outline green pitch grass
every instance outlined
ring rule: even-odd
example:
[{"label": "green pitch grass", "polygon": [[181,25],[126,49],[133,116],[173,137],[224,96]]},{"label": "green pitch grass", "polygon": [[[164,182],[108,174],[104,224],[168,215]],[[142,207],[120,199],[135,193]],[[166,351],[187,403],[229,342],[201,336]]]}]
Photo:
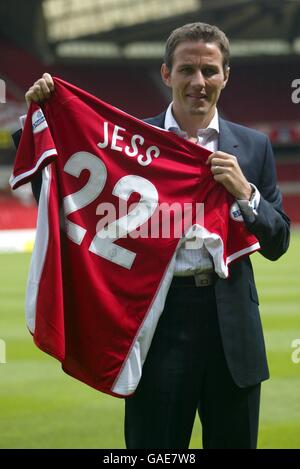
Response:
[{"label": "green pitch grass", "polygon": [[[24,295],[30,256],[23,254],[1,254],[0,259],[0,339],[4,339],[6,346],[6,363],[0,363],[0,448],[124,448],[123,433],[123,425],[124,413],[122,400],[102,394],[75,380],[63,373],[58,362],[40,351],[33,345],[31,337],[25,326],[24,315]],[[300,364],[294,364],[291,359],[293,349],[291,345],[294,339],[300,339],[300,234],[293,233],[290,251],[280,260],[275,263],[266,260],[258,254],[252,256],[260,298],[262,320],[264,328],[271,375],[271,379],[263,384],[259,440],[259,448],[300,448]],[[201,448],[201,434],[200,425],[197,418],[191,441],[191,448]]]}]

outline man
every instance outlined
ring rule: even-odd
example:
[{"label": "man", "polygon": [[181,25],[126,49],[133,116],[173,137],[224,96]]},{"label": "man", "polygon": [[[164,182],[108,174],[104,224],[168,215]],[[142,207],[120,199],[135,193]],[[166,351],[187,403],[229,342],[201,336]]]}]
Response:
[{"label": "man", "polygon": [[[204,448],[256,448],[259,416],[260,383],[269,377],[263,336],[258,307],[258,299],[250,260],[247,256],[231,264],[229,279],[214,278],[212,260],[205,248],[193,250],[182,247],[177,254],[175,275],[143,369],[142,377],[135,394],[125,400],[125,434],[127,448],[188,448],[197,409],[202,423]],[[281,195],[277,187],[274,160],[270,142],[263,134],[220,119],[216,106],[221,92],[225,87],[229,78],[229,43],[224,33],[216,27],[201,23],[187,24],[173,31],[166,44],[165,60],[161,69],[162,80],[172,90],[173,100],[166,111],[146,121],[175,132],[213,151],[208,161],[215,180],[222,185],[236,198],[247,227],[260,241],[262,255],[271,260],[276,260],[287,250],[289,242],[289,221],[282,209]],[[40,102],[49,97],[55,88],[50,74],[45,74],[26,92],[26,102]],[[35,190],[37,196],[39,182]]]}]

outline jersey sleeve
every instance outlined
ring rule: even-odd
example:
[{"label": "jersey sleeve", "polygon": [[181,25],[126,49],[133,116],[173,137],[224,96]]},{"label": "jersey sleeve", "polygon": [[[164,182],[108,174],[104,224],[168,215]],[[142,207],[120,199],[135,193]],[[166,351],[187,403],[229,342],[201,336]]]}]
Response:
[{"label": "jersey sleeve", "polygon": [[18,148],[12,174],[9,181],[12,188],[15,189],[21,185],[31,180],[38,171],[54,160],[57,155],[57,152],[53,141],[52,136],[42,109],[36,104],[36,103],[32,103],[29,109]]},{"label": "jersey sleeve", "polygon": [[260,249],[260,245],[258,239],[251,233],[247,229],[243,219],[242,214],[237,202],[235,202],[230,206],[229,227],[229,231],[230,235],[227,240],[227,264],[245,255],[249,255],[254,252]]},{"label": "jersey sleeve", "polygon": [[[209,199],[205,202],[205,216],[201,223],[193,224],[185,236],[187,240],[192,239],[192,242],[188,244],[188,249],[195,249],[204,245],[211,256],[214,265],[214,269],[218,276],[226,279],[229,275],[228,265],[233,261],[250,254],[260,249],[259,243],[256,237],[248,231],[245,224],[238,205],[228,193],[219,186],[216,186],[216,189]],[[198,243],[193,240],[194,236]],[[218,200],[215,198],[219,195]]]}]

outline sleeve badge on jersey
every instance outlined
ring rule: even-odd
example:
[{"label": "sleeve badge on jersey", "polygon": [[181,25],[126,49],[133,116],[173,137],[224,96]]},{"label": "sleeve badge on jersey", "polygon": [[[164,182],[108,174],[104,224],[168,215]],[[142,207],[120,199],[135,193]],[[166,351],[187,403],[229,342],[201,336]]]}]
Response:
[{"label": "sleeve badge on jersey", "polygon": [[244,220],[242,214],[242,213],[237,202],[235,202],[231,205],[230,210],[230,216],[232,220],[239,222],[243,222]]},{"label": "sleeve badge on jersey", "polygon": [[32,116],[32,127],[33,133],[37,133],[42,131],[43,130],[48,127],[45,117],[41,109],[39,109],[33,113]]}]

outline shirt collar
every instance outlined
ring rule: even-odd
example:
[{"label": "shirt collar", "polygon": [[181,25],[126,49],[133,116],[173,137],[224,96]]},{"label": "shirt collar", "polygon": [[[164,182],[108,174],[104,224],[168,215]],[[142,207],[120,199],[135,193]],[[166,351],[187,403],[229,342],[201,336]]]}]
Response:
[{"label": "shirt collar", "polygon": [[[166,112],[164,124],[164,128],[167,130],[173,130],[181,131],[181,130],[172,112],[172,106],[173,102],[171,102],[168,107]],[[218,110],[216,109],[215,113],[211,121],[206,128],[207,129],[199,129],[199,131],[204,130],[211,129],[219,133],[219,127]]]}]

